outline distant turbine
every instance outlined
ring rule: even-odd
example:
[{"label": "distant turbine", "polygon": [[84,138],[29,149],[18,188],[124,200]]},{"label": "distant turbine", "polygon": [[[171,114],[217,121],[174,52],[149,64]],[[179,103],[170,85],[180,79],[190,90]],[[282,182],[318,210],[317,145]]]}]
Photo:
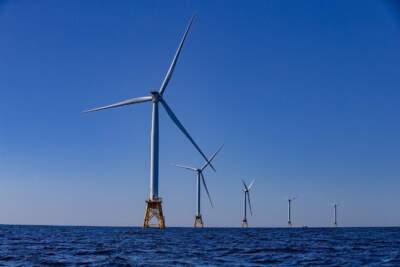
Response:
[{"label": "distant turbine", "polygon": [[247,217],[247,202],[249,206],[250,213],[252,216],[252,211],[250,197],[250,190],[253,185],[255,180],[253,178],[253,180],[248,187],[246,184],[242,179],[242,182],[244,186],[243,193],[244,191],[244,217],[242,221],[242,227],[246,227],[248,226]]},{"label": "distant turbine", "polygon": [[204,187],[211,205],[213,208],[213,203],[204,178],[203,171],[210,165],[212,161],[222,148],[224,146],[221,146],[212,156],[209,161],[208,161],[200,168],[196,168],[188,166],[180,165],[174,165],[177,167],[185,169],[196,172],[197,174],[197,193],[196,200],[197,208],[195,218],[194,227],[202,227],[204,226],[201,213],[201,180],[202,182]]},{"label": "distant turbine", "polygon": [[[171,78],[178,59],[194,18],[194,15],[190,20],[186,30],[182,38],[171,64],[163,81],[158,91],[151,91],[150,95],[136,98],[132,98],[113,104],[97,108],[91,109],[85,112],[90,112],[130,105],[146,102],[152,102],[152,116],[151,139],[150,185],[150,193],[149,198],[146,202],[147,204],[143,227],[150,227],[150,221],[153,217],[157,218],[159,227],[164,229],[165,225],[164,216],[162,210],[162,199],[158,196],[159,173],[159,127],[158,104],[160,103],[166,111],[169,117],[189,140],[204,159],[208,162],[208,158],[206,156],[192,138],[164,99],[163,95]],[[210,163],[210,167],[215,170],[213,166]]]},{"label": "distant turbine", "polygon": [[338,226],[337,219],[337,207],[339,206],[336,202],[334,205],[334,226],[337,227]]},{"label": "distant turbine", "polygon": [[292,207],[291,208],[292,201],[293,201],[297,198],[295,197],[291,198],[288,198],[288,226],[291,227],[292,225],[292,217],[291,213]]}]

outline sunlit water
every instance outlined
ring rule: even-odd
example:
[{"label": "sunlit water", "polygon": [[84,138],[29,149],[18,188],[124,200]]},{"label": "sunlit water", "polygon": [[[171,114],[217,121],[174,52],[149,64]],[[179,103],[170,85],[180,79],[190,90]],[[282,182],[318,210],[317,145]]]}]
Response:
[{"label": "sunlit water", "polygon": [[44,266],[48,265],[63,266],[75,265],[92,266],[96,265],[130,266],[145,265],[158,266],[181,265],[270,266],[400,266],[400,228],[310,228],[306,229],[266,228],[262,229],[218,228],[195,229],[189,228],[169,228],[162,231],[154,229],[104,227],[64,227],[42,226],[15,226],[1,225],[0,230],[0,266]]}]

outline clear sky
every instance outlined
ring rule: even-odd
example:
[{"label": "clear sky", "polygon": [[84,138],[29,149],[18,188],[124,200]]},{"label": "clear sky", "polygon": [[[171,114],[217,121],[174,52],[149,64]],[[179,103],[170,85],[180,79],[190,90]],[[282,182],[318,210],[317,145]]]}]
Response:
[{"label": "clear sky", "polygon": [[[400,19],[395,11],[396,6],[387,1],[146,1],[0,1],[0,224],[141,225],[149,186],[149,156],[151,104],[145,104],[83,115],[82,110],[132,97],[142,96],[159,87],[190,16],[196,11],[197,16],[165,97],[180,119],[206,153],[210,156],[222,143],[226,145],[215,161],[216,173],[208,170],[205,174],[215,205],[213,210],[203,196],[203,214],[207,226],[240,226],[243,197],[241,179],[256,179],[251,196],[254,214],[249,220],[251,226],[285,226],[287,219],[287,196],[297,196],[294,206],[294,225],[332,226],[333,202],[339,202],[339,224],[347,226],[399,225],[400,151],[400,89]],[[195,166],[203,164],[202,159],[164,112],[160,109],[160,195],[163,199],[167,226],[189,226],[193,224],[195,208],[195,175],[170,165],[175,162]]]}]

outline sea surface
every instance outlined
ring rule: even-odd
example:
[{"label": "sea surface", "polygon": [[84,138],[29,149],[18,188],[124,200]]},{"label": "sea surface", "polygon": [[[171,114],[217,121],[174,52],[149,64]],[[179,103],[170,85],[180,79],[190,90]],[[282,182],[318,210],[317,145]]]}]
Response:
[{"label": "sea surface", "polygon": [[168,228],[164,230],[121,227],[26,226],[18,226],[0,225],[0,266],[142,266],[272,266],[400,266],[400,228],[255,228],[206,228],[202,229],[182,228]]}]

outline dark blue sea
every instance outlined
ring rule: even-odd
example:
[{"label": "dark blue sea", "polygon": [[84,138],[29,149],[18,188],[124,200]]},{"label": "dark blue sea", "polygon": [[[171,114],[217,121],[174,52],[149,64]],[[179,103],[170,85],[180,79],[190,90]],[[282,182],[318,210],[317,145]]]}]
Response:
[{"label": "dark blue sea", "polygon": [[291,229],[283,228],[206,228],[202,229],[182,228],[167,228],[166,230],[116,227],[18,226],[0,225],[0,266],[141,266],[259,266],[400,266],[400,228],[295,228]]}]

